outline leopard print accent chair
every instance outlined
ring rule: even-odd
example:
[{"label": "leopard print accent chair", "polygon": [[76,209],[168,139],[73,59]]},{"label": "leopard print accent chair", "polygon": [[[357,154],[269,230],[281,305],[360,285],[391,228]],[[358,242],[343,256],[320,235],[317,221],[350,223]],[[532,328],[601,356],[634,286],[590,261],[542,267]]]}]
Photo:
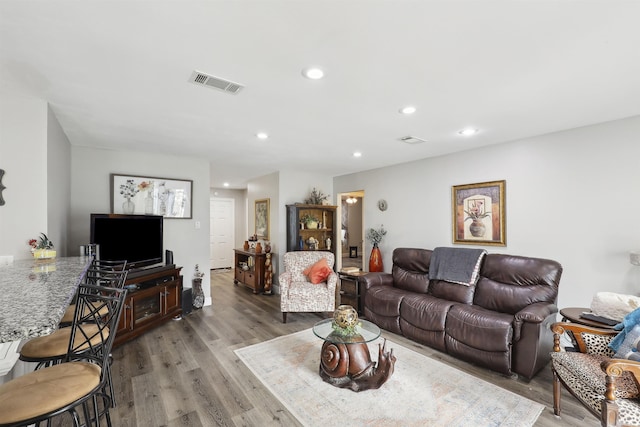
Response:
[{"label": "leopard print accent chair", "polygon": [[[615,377],[610,376],[612,398],[610,403],[606,401],[607,389],[607,374],[604,370],[604,366],[612,361],[613,351],[607,346],[618,331],[593,328],[571,323],[556,323],[551,327],[554,334],[554,351],[551,355],[553,376],[554,414],[560,415],[561,384],[582,404],[601,420],[602,426],[606,427],[619,425],[640,426],[640,392],[636,378],[632,372],[620,370]],[[567,351],[560,347],[560,338],[564,332],[568,334],[574,344],[574,351]]]}]

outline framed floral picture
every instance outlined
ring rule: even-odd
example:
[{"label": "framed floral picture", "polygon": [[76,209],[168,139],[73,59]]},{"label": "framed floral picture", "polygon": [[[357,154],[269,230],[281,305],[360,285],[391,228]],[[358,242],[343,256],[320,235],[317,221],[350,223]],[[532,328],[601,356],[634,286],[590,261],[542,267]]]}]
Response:
[{"label": "framed floral picture", "polygon": [[111,213],[120,214],[160,215],[166,218],[173,218],[188,219],[192,218],[192,191],[193,181],[176,179],[128,175],[111,174]]},{"label": "framed floral picture", "polygon": [[452,186],[453,244],[469,244],[506,246],[505,188],[506,180],[498,181]]},{"label": "framed floral picture", "polygon": [[259,239],[269,240],[269,221],[270,199],[265,199],[255,200],[255,233]]}]

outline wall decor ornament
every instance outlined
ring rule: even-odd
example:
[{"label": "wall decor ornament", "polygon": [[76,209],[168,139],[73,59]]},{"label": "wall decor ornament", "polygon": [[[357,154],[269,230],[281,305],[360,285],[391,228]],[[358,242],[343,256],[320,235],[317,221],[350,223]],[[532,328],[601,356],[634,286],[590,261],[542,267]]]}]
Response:
[{"label": "wall decor ornament", "polygon": [[506,246],[506,233],[505,194],[506,180],[489,182],[452,186],[452,218],[453,244],[473,244]]},{"label": "wall decor ornament", "polygon": [[6,188],[2,183],[2,179],[4,175],[5,171],[2,169],[0,169],[0,206],[3,206],[5,203],[5,201],[2,194],[3,190]]},{"label": "wall decor ornament", "polygon": [[173,218],[188,219],[192,218],[192,192],[193,180],[187,180],[128,175],[122,175],[111,173],[111,212],[117,214],[161,215],[166,218]]},{"label": "wall decor ornament", "polygon": [[265,240],[269,240],[269,222],[270,202],[270,198],[255,200],[255,235],[259,238]]}]

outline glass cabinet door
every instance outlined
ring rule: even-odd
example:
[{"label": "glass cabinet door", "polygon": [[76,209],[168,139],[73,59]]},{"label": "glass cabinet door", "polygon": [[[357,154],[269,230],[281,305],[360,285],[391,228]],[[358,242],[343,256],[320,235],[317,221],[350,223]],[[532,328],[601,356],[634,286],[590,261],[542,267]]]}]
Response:
[{"label": "glass cabinet door", "polygon": [[134,325],[151,319],[161,314],[161,293],[154,293],[156,294],[142,297],[133,297],[133,319]]}]

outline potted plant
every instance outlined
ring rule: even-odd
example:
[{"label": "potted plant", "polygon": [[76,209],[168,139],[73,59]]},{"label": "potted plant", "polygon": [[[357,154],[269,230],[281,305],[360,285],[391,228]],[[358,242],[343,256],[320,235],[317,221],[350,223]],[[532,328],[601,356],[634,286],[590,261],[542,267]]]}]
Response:
[{"label": "potted plant", "polygon": [[309,213],[304,213],[306,214],[303,214],[300,220],[301,222],[305,224],[307,229],[317,229],[318,223],[318,218],[317,218],[313,215]]},{"label": "potted plant", "polygon": [[328,203],[329,195],[325,195],[322,191],[318,190],[314,187],[309,196],[304,202],[306,204],[318,205],[322,205],[326,203],[327,201]]},{"label": "potted plant", "polygon": [[29,246],[31,246],[31,251],[35,259],[40,259],[55,258],[56,254],[53,243],[44,233],[40,233],[40,237],[37,239],[30,239],[28,242]]}]

